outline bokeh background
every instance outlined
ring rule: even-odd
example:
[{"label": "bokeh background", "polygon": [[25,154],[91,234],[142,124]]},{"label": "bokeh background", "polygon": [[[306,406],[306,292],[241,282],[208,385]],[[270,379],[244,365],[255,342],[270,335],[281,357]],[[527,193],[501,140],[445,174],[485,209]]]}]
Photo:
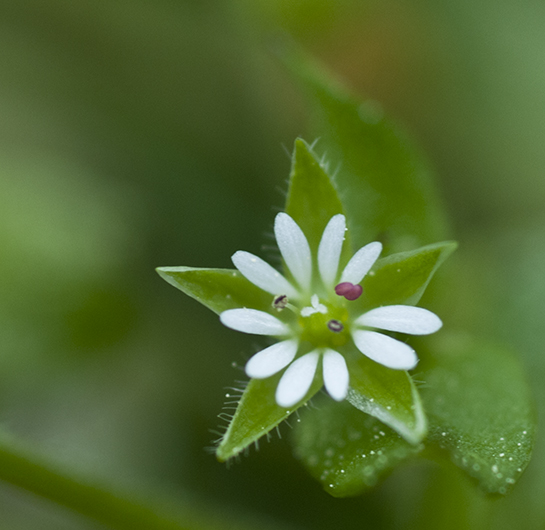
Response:
[{"label": "bokeh background", "polygon": [[[374,101],[374,108],[402,124],[423,148],[436,172],[439,191],[461,248],[449,264],[453,298],[442,301],[445,322],[511,345],[518,353],[533,386],[538,412],[544,408],[545,224],[545,4],[537,0],[382,0],[151,0],[101,2],[86,0],[1,0],[0,7],[0,421],[3,428],[27,440],[55,462],[97,480],[167,495],[228,519],[249,518],[257,527],[267,521],[279,528],[307,529],[338,528],[542,528],[545,523],[545,453],[539,440],[532,464],[510,498],[488,501],[456,469],[423,462],[403,467],[367,496],[341,500],[328,497],[291,455],[288,431],[230,467],[219,464],[205,449],[214,440],[226,388],[244,377],[240,367],[259,344],[218,324],[217,317],[161,280],[154,271],[155,266],[178,265],[231,267],[229,256],[239,248],[262,254],[262,243],[269,243],[273,214],[282,207],[290,163],[288,153],[297,134],[309,140],[304,99],[273,52],[278,38],[289,36],[343,77],[354,91]],[[0,529],[92,529],[101,527],[28,494],[0,484]]]}]

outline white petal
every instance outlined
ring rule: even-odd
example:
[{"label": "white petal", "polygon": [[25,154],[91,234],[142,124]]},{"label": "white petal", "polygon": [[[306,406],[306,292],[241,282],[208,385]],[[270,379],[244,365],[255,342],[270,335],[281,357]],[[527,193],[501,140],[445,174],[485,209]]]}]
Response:
[{"label": "white petal", "polygon": [[283,375],[278,385],[276,392],[276,400],[278,405],[282,407],[288,408],[299,402],[307,393],[312,383],[319,358],[319,355],[316,350],[301,357],[292,363],[287,369]]},{"label": "white petal", "polygon": [[324,284],[326,288],[332,287],[337,274],[340,256],[346,228],[346,223],[344,215],[339,214],[332,217],[324,231],[318,249],[318,267]]},{"label": "white petal", "polygon": [[296,355],[298,344],[298,340],[286,340],[275,344],[255,354],[247,363],[245,369],[246,373],[249,377],[259,379],[266,378],[276,373],[289,364]]},{"label": "white petal", "polygon": [[237,251],[231,258],[236,268],[251,282],[258,287],[271,294],[276,295],[280,295],[284,294],[293,299],[298,299],[298,291],[289,283],[287,279],[266,262],[260,258],[250,253],[243,251]]},{"label": "white petal", "polygon": [[220,318],[221,322],[226,326],[235,330],[246,333],[260,335],[281,336],[290,334],[290,328],[285,324],[273,316],[265,312],[252,309],[242,308],[227,310],[221,313]]},{"label": "white petal", "polygon": [[415,367],[418,361],[416,354],[413,349],[406,344],[385,335],[372,331],[355,330],[352,335],[357,348],[365,355],[374,361],[392,369],[409,370]]},{"label": "white petal", "polygon": [[308,292],[310,288],[312,268],[311,254],[309,245],[305,236],[295,221],[287,214],[282,212],[276,216],[274,229],[276,240],[283,258],[290,271],[303,290]]},{"label": "white petal", "polygon": [[440,329],[442,325],[441,320],[432,312],[422,308],[402,305],[394,305],[376,308],[360,316],[353,324],[367,326],[386,330],[406,333],[414,335],[424,335],[433,333]]},{"label": "white petal", "polygon": [[332,398],[338,401],[342,401],[346,396],[348,391],[349,375],[345,359],[341,354],[333,350],[327,349],[324,354],[323,361],[323,373],[325,388]]},{"label": "white petal", "polygon": [[344,269],[339,283],[345,282],[349,282],[353,284],[359,284],[378,258],[382,250],[382,244],[379,242],[372,242],[358,250],[351,259]]}]

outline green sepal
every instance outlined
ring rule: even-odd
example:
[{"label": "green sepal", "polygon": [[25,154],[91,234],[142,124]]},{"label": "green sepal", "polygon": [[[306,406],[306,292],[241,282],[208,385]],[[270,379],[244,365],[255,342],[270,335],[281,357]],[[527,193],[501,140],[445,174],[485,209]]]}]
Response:
[{"label": "green sepal", "polygon": [[431,343],[433,353],[422,377],[425,382],[421,392],[429,420],[429,440],[450,454],[452,461],[475,479],[487,493],[507,494],[519,478],[529,462],[534,444],[536,423],[530,391],[519,363],[511,353],[502,348],[463,335],[437,338]]},{"label": "green sepal", "polygon": [[181,266],[179,267],[161,267],[156,269],[159,275],[169,283],[218,314],[229,309],[245,307],[266,311],[271,311],[273,296],[260,289],[249,281],[237,270],[219,269],[195,268]]},{"label": "green sepal", "polygon": [[372,270],[366,276],[363,281],[363,294],[352,306],[353,310],[362,311],[381,306],[398,304],[409,305],[416,305],[420,299],[431,279],[439,267],[457,247],[457,243],[451,241],[428,245],[412,251],[397,253],[378,260]]},{"label": "green sepal", "polygon": [[421,444],[416,446],[408,443],[394,431],[373,417],[363,413],[346,402],[337,403],[326,397],[318,403],[316,408],[308,409],[301,414],[301,421],[295,425],[294,434],[295,453],[309,471],[322,485],[327,492],[336,497],[342,497],[356,495],[375,485],[377,481],[403,461],[417,454],[423,448]]},{"label": "green sepal", "polygon": [[422,441],[427,433],[427,422],[420,397],[412,379],[406,371],[392,370],[372,361],[358,352],[349,360],[350,388],[347,398],[348,402],[358,409],[377,418],[395,431],[408,442],[414,445]]},{"label": "green sepal", "polygon": [[[317,157],[310,146],[303,139],[296,139],[292,160],[292,165],[285,211],[295,220],[306,236],[311,250],[315,256],[324,230],[331,217],[337,214],[344,214],[343,207],[336,188],[324,165]],[[349,242],[345,240],[343,247],[344,253],[351,254]]]},{"label": "green sepal", "polygon": [[236,410],[216,451],[217,460],[223,462],[237,455],[253,443],[273,429],[300,407],[305,405],[322,387],[323,382],[320,369],[316,375],[307,395],[298,403],[288,409],[278,406],[275,400],[275,392],[283,372],[265,379],[251,379],[241,397]]}]

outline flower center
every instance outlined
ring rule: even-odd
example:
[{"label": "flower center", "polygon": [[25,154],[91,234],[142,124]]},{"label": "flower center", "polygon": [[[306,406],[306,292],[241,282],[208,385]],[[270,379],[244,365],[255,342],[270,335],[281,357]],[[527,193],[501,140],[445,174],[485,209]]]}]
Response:
[{"label": "flower center", "polygon": [[344,308],[328,305],[319,304],[326,310],[322,311],[317,310],[306,316],[303,311],[305,308],[301,311],[298,323],[301,329],[301,340],[310,342],[315,348],[337,348],[345,344],[349,339],[349,334],[346,328],[346,323],[348,320],[348,312]]}]

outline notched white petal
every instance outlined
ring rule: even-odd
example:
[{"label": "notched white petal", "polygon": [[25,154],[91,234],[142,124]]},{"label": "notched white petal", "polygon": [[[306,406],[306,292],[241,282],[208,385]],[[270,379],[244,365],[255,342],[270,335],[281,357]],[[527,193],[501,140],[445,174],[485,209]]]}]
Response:
[{"label": "notched white petal", "polygon": [[408,345],[390,337],[377,332],[371,331],[357,330],[352,333],[354,342],[359,350],[365,355],[374,361],[379,363],[389,368],[403,370],[409,370],[415,367],[418,361],[415,351]]},{"label": "notched white petal", "polygon": [[343,270],[339,283],[348,282],[355,284],[359,284],[377,260],[382,250],[382,244],[379,242],[372,242],[357,251]]},{"label": "notched white petal", "polygon": [[220,318],[221,322],[226,326],[232,329],[246,333],[259,335],[282,336],[290,335],[291,331],[289,327],[278,319],[267,313],[253,309],[241,308],[228,310],[221,313]]},{"label": "notched white petal", "polygon": [[337,275],[340,257],[346,229],[346,221],[344,215],[338,214],[331,218],[324,231],[318,249],[318,267],[324,286],[328,289],[332,287]]},{"label": "notched white petal", "polygon": [[310,248],[307,240],[304,234],[298,225],[288,214],[282,212],[276,215],[274,229],[277,243],[285,263],[300,286],[306,293],[310,289],[312,269],[312,265]]},{"label": "notched white petal", "polygon": [[276,295],[284,294],[293,299],[298,299],[298,292],[283,275],[262,259],[246,251],[237,251],[231,258],[236,268],[251,282],[258,287],[271,294]]},{"label": "notched white petal", "polygon": [[319,356],[318,351],[313,351],[301,357],[292,363],[287,369],[280,380],[276,392],[276,401],[279,406],[286,408],[291,407],[304,398],[310,388],[315,374]]},{"label": "notched white petal", "polygon": [[296,355],[298,344],[298,340],[286,340],[275,344],[255,354],[247,363],[245,369],[246,373],[249,377],[259,379],[266,378],[273,375],[282,369],[290,363]]},{"label": "notched white petal", "polygon": [[349,382],[349,374],[344,357],[339,353],[330,349],[324,351],[323,362],[323,375],[325,388],[331,397],[337,401],[341,401],[346,398]]},{"label": "notched white petal", "polygon": [[415,335],[424,335],[433,333],[439,330],[442,326],[441,320],[432,312],[423,308],[403,305],[394,305],[376,308],[360,316],[355,322],[356,325],[361,325],[386,330],[400,332]]}]

